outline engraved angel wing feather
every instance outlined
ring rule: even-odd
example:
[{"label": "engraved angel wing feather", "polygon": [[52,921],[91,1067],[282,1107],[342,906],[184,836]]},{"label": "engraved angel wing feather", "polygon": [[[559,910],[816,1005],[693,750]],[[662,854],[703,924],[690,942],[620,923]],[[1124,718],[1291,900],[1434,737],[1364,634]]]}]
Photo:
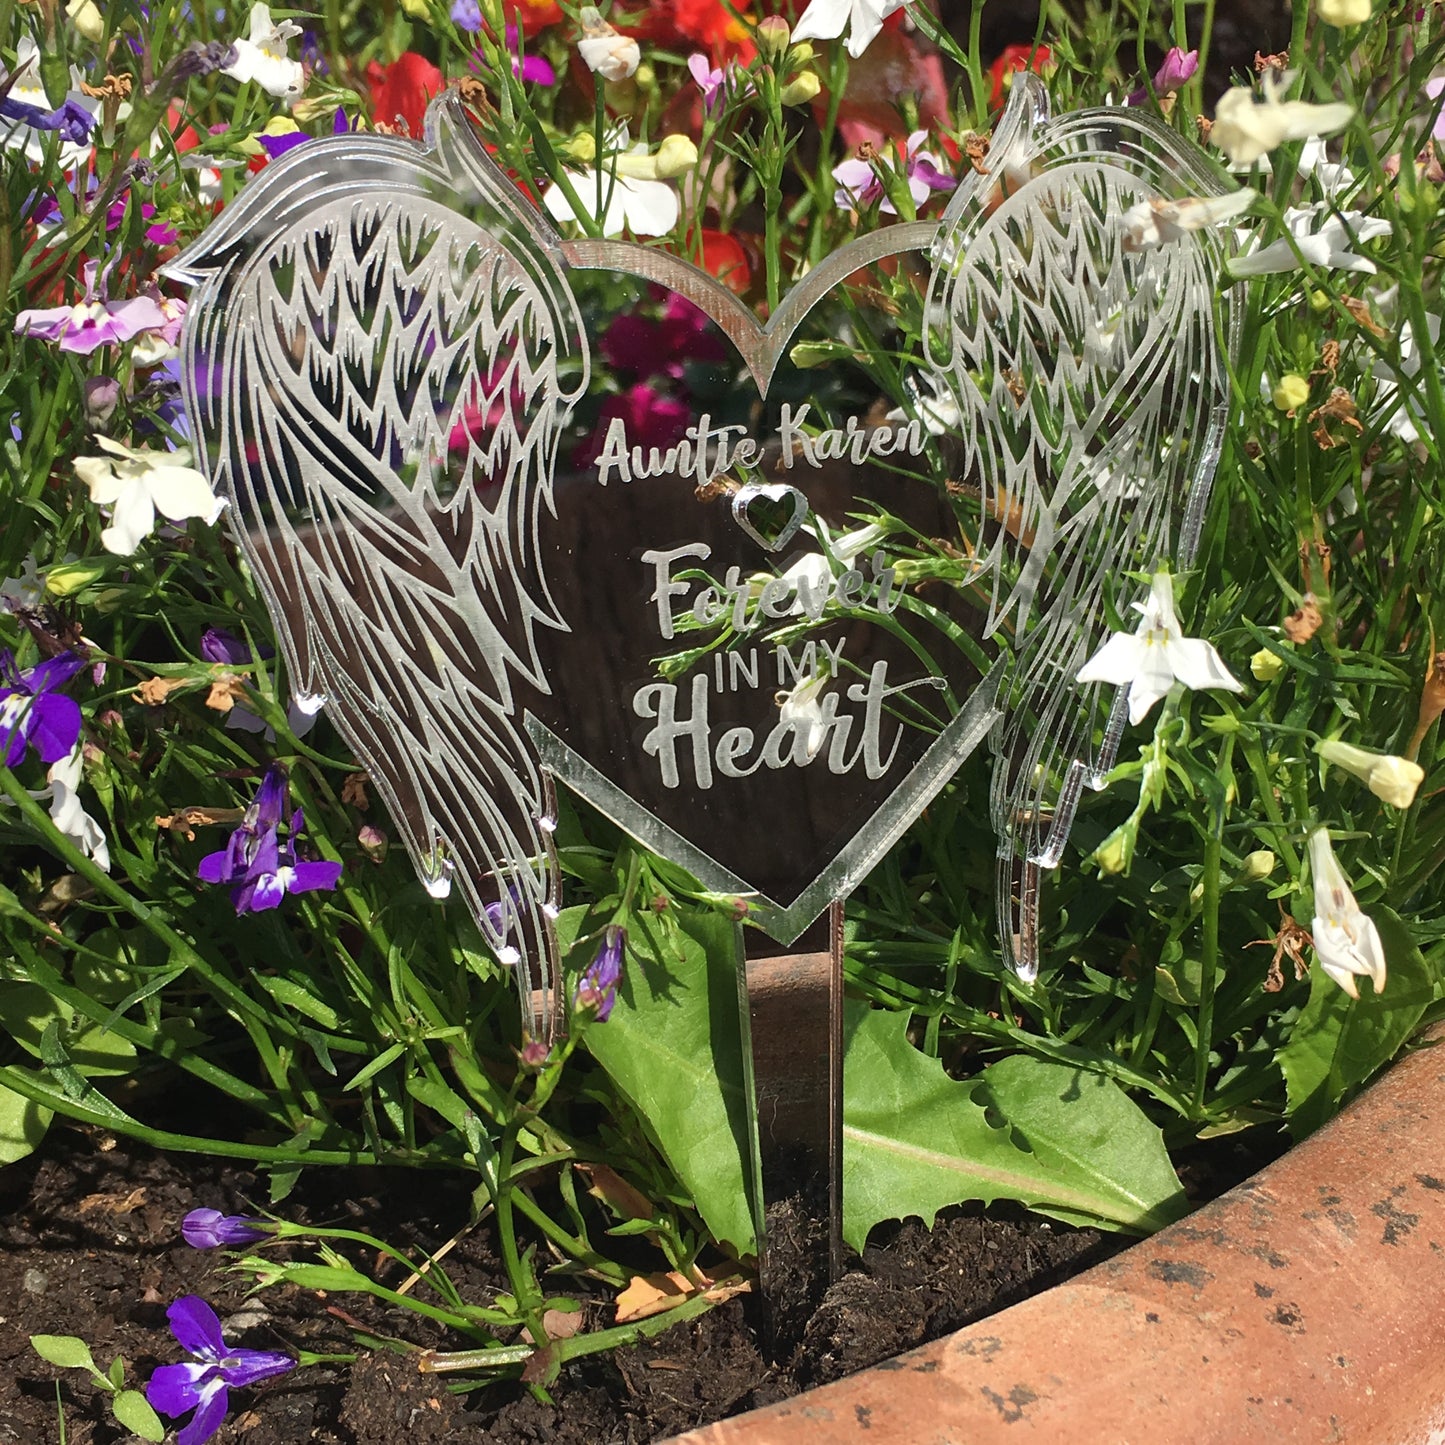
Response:
[{"label": "engraved angel wing feather", "polygon": [[1032,169],[1009,195],[962,196],[950,209],[935,255],[927,352],[937,384],[950,391],[959,409],[963,475],[980,494],[979,577],[991,596],[987,631],[1010,639],[1014,667],[1012,704],[998,735],[991,805],[999,842],[999,914],[1005,949],[1026,978],[1037,972],[1038,871],[1059,863],[1082,789],[1112,766],[1124,723],[1123,699],[1073,681],[1109,630],[1106,597],[1122,609],[1131,589],[1122,574],[1191,558],[1217,450],[1227,378],[1213,307],[1219,248],[1210,236],[1190,236],[1160,252],[1129,248],[1121,218],[1135,202],[1180,186],[1170,155],[1086,114],[1053,122],[1046,133],[1052,163]]},{"label": "engraved angel wing feather", "polygon": [[204,282],[187,320],[188,397],[218,489],[231,498],[243,547],[274,616],[284,656],[299,686],[326,696],[337,724],[375,780],[422,876],[438,892],[453,875],[491,945],[516,966],[526,1014],[534,987],[552,984],[550,841],[544,825],[546,785],[521,723],[518,684],[546,691],[536,647],[539,629],[562,626],[536,555],[540,508],[551,506],[552,466],[570,405],[587,383],[583,331],[548,224],[530,212],[485,158],[469,154],[463,120],[442,105],[429,153],[398,139],[321,143],[233,207],[200,252],[183,255],[175,272]]}]

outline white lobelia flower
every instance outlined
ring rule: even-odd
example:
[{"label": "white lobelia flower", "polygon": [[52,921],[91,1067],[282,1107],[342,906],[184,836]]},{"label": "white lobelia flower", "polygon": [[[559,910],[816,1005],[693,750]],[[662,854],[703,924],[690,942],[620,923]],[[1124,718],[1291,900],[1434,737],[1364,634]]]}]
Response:
[{"label": "white lobelia flower", "polygon": [[792,32],[792,41],[837,39],[847,27],[849,36],[846,46],[849,55],[857,60],[880,32],[884,19],[903,8],[904,0],[811,0]]},{"label": "white lobelia flower", "polygon": [[[626,130],[618,130],[611,139],[619,148],[604,167],[568,172],[579,202],[595,216],[600,186],[602,233],[609,238],[628,228],[636,235],[665,235],[676,226],[679,215],[678,193],[664,181],[682,175],[697,164],[698,154],[694,143],[684,136],[666,136],[654,154],[642,141],[628,148]],[[579,219],[561,186],[554,184],[543,193],[543,204],[552,216],[561,221]]]},{"label": "white lobelia flower", "polygon": [[1176,241],[1193,232],[1233,219],[1248,210],[1258,196],[1252,188],[1243,188],[1227,194],[1209,197],[1186,197],[1171,201],[1156,197],[1140,201],[1124,212],[1121,222],[1125,251],[1139,251]]},{"label": "white lobelia flower", "polygon": [[215,496],[205,475],[189,466],[189,452],[184,447],[170,453],[143,447],[134,449],[100,436],[97,441],[111,456],[75,458],[75,473],[88,488],[92,502],[112,508],[111,523],[100,535],[104,549],[118,555],[131,555],[153,528],[157,511],[173,522],[196,517],[214,523],[225,504]]},{"label": "white lobelia flower", "polygon": [[[957,434],[961,426],[961,410],[953,390],[935,376],[924,375],[907,383],[912,409],[901,406],[890,410],[886,415],[886,420],[897,423],[905,423],[917,417],[931,436]],[[929,388],[932,394],[927,396],[916,382],[921,382]]]},{"label": "white lobelia flower", "polygon": [[1221,689],[1239,693],[1243,686],[1228,672],[1214,647],[1207,640],[1182,637],[1174,607],[1172,577],[1162,568],[1152,577],[1149,601],[1133,605],[1143,614],[1137,633],[1114,633],[1080,670],[1076,678],[1079,683],[1101,682],[1128,687],[1129,718],[1132,725],[1140,722],[1159,699],[1165,696],[1176,681],[1191,689]]},{"label": "white lobelia flower", "polygon": [[817,755],[827,738],[829,725],[823,713],[820,700],[831,679],[827,674],[813,674],[799,679],[791,690],[781,691],[775,696],[780,709],[780,722],[791,724],[802,741],[805,761],[809,761]]},{"label": "white lobelia flower", "polygon": [[1310,834],[1308,843],[1314,900],[1312,939],[1322,968],[1351,998],[1359,998],[1357,977],[1370,977],[1376,994],[1382,993],[1386,982],[1386,961],[1379,933],[1371,918],[1360,910],[1334,854],[1328,829],[1320,826]]},{"label": "white lobelia flower", "polygon": [[1375,275],[1377,268],[1373,261],[1354,252],[1351,246],[1391,234],[1391,224],[1383,218],[1368,217],[1357,211],[1332,212],[1326,202],[1286,210],[1283,220],[1295,241],[1282,238],[1256,251],[1226,261],[1227,273],[1235,279],[1293,271],[1300,266],[1300,255],[1314,267]]},{"label": "white lobelia flower", "polygon": [[635,40],[618,32],[604,20],[595,8],[589,6],[582,9],[579,16],[583,29],[583,37],[577,44],[578,53],[589,70],[610,82],[619,82],[633,76],[641,62],[640,48]]},{"label": "white lobelia flower", "polygon": [[1425,776],[1424,769],[1417,763],[1399,756],[1383,754],[1351,745],[1338,740],[1325,740],[1317,744],[1315,751],[1328,762],[1335,764],[1364,782],[1375,796],[1397,808],[1408,808],[1413,804],[1417,791]]},{"label": "white lobelia flower", "polygon": [[273,22],[268,5],[261,0],[250,9],[250,37],[236,38],[234,45],[238,58],[221,72],[241,82],[253,81],[273,97],[294,100],[303,90],[305,77],[303,64],[287,57],[287,41],[303,34],[301,28],[290,20]]},{"label": "white lobelia flower", "polygon": [[110,863],[107,838],[99,823],[86,812],[79,801],[77,790],[81,780],[83,763],[81,746],[78,742],[69,755],[51,765],[47,773],[51,805],[50,815],[57,828],[86,856],[92,858],[102,871],[110,872]]},{"label": "white lobelia flower", "polygon": [[[1386,413],[1380,426],[1408,444],[1415,445],[1420,443],[1419,425],[1424,422],[1423,400],[1401,383],[1400,378],[1413,379],[1419,375],[1421,364],[1420,348],[1416,343],[1413,326],[1408,318],[1400,323],[1398,334],[1399,360],[1398,367],[1378,361],[1373,368],[1373,375],[1381,384],[1375,396],[1380,410]],[[1427,326],[1433,350],[1441,331],[1440,318],[1427,314]]]},{"label": "white lobelia flower", "polygon": [[1261,79],[1263,98],[1258,101],[1251,86],[1232,87],[1219,100],[1208,141],[1223,151],[1232,164],[1246,166],[1256,162],[1282,143],[1336,132],[1345,126],[1355,113],[1352,106],[1341,102],[1319,105],[1279,98],[1293,79],[1293,74],[1267,71]]},{"label": "white lobelia flower", "polygon": [[1328,149],[1325,141],[1317,137],[1311,137],[1302,145],[1297,171],[1303,180],[1313,180],[1319,187],[1326,199],[1334,200],[1355,190],[1356,181],[1354,172],[1342,162],[1331,162],[1328,158]]}]

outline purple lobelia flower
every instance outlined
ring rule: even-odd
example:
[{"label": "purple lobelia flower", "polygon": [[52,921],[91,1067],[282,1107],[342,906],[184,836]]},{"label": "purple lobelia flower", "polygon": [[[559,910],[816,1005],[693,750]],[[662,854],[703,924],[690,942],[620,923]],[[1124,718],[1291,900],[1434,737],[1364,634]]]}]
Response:
[{"label": "purple lobelia flower", "polygon": [[261,1220],[239,1215],[226,1215],[216,1209],[200,1208],[189,1212],[182,1221],[181,1234],[186,1243],[196,1249],[207,1249],[245,1245],[267,1237],[270,1233]]},{"label": "purple lobelia flower", "polygon": [[[1154,94],[1162,100],[1178,91],[1197,72],[1199,60],[1197,51],[1186,51],[1176,46],[1169,50],[1153,78],[1152,86]],[[1128,96],[1126,104],[1130,106],[1141,106],[1149,100],[1149,89],[1141,86]]]},{"label": "purple lobelia flower", "polygon": [[202,882],[232,886],[232,901],[238,915],[277,908],[287,894],[336,888],[342,869],[341,863],[302,861],[297,859],[296,842],[304,827],[304,814],[298,808],[285,819],[287,837],[284,843],[280,837],[286,802],[286,773],[278,764],[267,770],[256,798],[224,849],[205,856],[197,871]]},{"label": "purple lobelia flower", "polygon": [[33,744],[42,761],[50,765],[68,756],[75,746],[81,731],[81,712],[77,703],[57,690],[85,666],[83,657],[69,651],[22,672],[17,668],[13,654],[5,649],[0,652],[0,762],[13,769],[22,759],[27,745]]},{"label": "purple lobelia flower", "polygon": [[185,1295],[174,1301],[166,1312],[174,1338],[194,1358],[193,1362],[160,1366],[153,1372],[146,1386],[146,1399],[158,1413],[174,1418],[193,1410],[194,1414],[177,1435],[176,1445],[202,1445],[216,1433],[227,1414],[229,1389],[242,1388],[294,1369],[297,1360],[281,1352],[233,1348],[224,1341],[219,1320],[213,1309],[199,1296]]},{"label": "purple lobelia flower", "polygon": [[64,139],[75,145],[82,145],[88,142],[97,118],[74,101],[67,99],[57,108],[50,110],[8,97],[0,98],[0,118],[19,121],[35,129],[59,131]]},{"label": "purple lobelia flower", "polygon": [[583,1011],[592,1011],[597,1022],[606,1022],[615,1004],[622,974],[623,956],[626,934],[620,926],[612,925],[605,930],[603,944],[580,980],[573,1000],[574,1008]]},{"label": "purple lobelia flower", "polygon": [[[199,646],[200,655],[210,663],[233,666],[246,665],[253,661],[253,654],[248,644],[224,628],[210,627],[203,633]],[[291,697],[287,707],[287,723],[296,739],[305,737],[316,724],[322,699]],[[250,733],[264,733],[268,739],[274,739],[275,733],[260,717],[240,703],[234,703],[226,714],[225,728]],[[274,650],[263,645],[261,656],[266,659],[274,655]]]},{"label": "purple lobelia flower", "polygon": [[16,316],[14,329],[17,334],[55,342],[60,350],[89,355],[103,345],[123,343],[147,331],[164,329],[172,319],[155,297],[144,295],[121,301],[101,300],[99,294],[102,279],[96,261],[84,266],[84,297],[76,305],[23,310]]}]

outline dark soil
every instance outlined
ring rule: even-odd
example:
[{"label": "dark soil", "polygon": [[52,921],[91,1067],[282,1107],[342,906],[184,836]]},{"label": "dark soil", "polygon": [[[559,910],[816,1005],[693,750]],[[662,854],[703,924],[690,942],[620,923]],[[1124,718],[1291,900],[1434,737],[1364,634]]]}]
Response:
[{"label": "dark soil", "polygon": [[[237,1394],[217,1445],[385,1445],[493,1440],[571,1445],[650,1441],[782,1398],[887,1358],[1050,1286],[1126,1246],[1129,1239],[1047,1223],[1019,1211],[948,1211],[931,1233],[915,1221],[882,1232],[807,1323],[801,1346],[782,1364],[760,1353],[758,1301],[743,1296],[639,1346],[567,1366],[545,1405],[511,1382],[456,1396],[402,1353],[364,1354],[354,1366],[314,1366]],[[155,1365],[183,1358],[166,1325],[165,1306],[183,1292],[201,1293],[247,1347],[346,1353],[355,1349],[348,1319],[411,1344],[454,1349],[461,1343],[411,1314],[284,1286],[246,1300],[246,1280],[228,1273],[220,1255],[193,1251],[178,1238],[182,1216],[201,1205],[240,1213],[266,1197],[264,1179],[223,1161],[164,1155],[111,1137],[56,1124],[39,1155],[0,1171],[0,1445],[58,1442],[62,1407],[67,1445],[117,1445],[128,1437],[110,1419],[103,1396],[83,1373],[53,1369],[29,1349],[30,1334],[74,1334],[86,1339],[102,1369],[122,1354],[131,1382],[144,1382]],[[364,1230],[398,1246],[437,1249],[468,1220],[468,1181],[447,1175],[418,1175],[372,1169],[307,1171],[283,1208],[287,1218]],[[485,1303],[502,1284],[486,1224],[461,1238],[445,1265],[468,1299]],[[1214,1193],[1259,1161],[1242,1156],[1208,1172],[1204,1187]],[[609,1300],[598,1292],[586,1306],[586,1328],[611,1324]],[[401,1271],[358,1259],[394,1287]]]}]

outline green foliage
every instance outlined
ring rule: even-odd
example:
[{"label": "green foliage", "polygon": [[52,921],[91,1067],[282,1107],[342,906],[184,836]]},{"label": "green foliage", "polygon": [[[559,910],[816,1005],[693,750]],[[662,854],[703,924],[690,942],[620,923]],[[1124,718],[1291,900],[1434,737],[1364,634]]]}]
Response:
[{"label": "green foliage", "polygon": [[1024,1056],[1003,1060],[972,1081],[957,1081],[907,1042],[905,1016],[854,1004],[848,1008],[844,1128],[844,1228],[846,1241],[860,1253],[872,1228],[882,1221],[915,1214],[931,1225],[939,1208],[966,1200],[1016,1200],[1059,1218],[1148,1233],[1184,1213],[1182,1193],[1157,1129],[1115,1084],[1093,1073]]},{"label": "green foliage", "polygon": [[58,1368],[82,1370],[88,1374],[97,1388],[108,1394],[111,1412],[118,1424],[131,1434],[147,1441],[160,1442],[166,1438],[166,1428],[141,1392],[124,1386],[125,1362],[119,1357],[114,1358],[108,1372],[102,1373],[96,1364],[89,1346],[79,1337],[40,1334],[29,1337],[31,1346],[42,1359]]}]

